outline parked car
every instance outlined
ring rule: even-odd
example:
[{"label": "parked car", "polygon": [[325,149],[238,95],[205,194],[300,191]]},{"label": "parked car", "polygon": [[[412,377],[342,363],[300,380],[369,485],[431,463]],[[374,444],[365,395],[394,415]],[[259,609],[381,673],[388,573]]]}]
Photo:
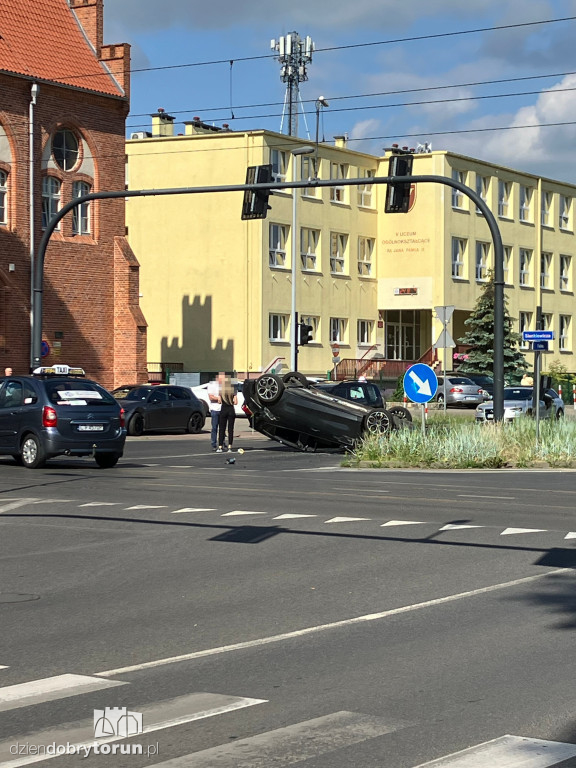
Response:
[{"label": "parked car", "polygon": [[[446,406],[474,407],[484,401],[484,389],[470,379],[464,376],[454,374],[446,376]],[[444,376],[438,376],[438,391],[432,400],[441,405],[444,403]]]},{"label": "parked car", "polygon": [[[522,416],[534,416],[533,401],[533,386],[519,386],[517,387],[505,387],[504,392],[504,421],[510,422]],[[547,389],[543,395],[543,399],[539,401],[540,419],[548,419],[552,418],[561,419],[564,415],[564,403],[557,393],[551,389]],[[493,420],[493,400],[478,406],[475,416],[477,422],[484,422]]]},{"label": "parked car", "polygon": [[50,459],[59,455],[93,456],[99,467],[108,468],[114,467],[123,454],[126,435],[122,406],[99,383],[86,379],[83,369],[64,365],[37,368],[31,376],[10,376],[0,379],[0,454],[12,456],[28,468],[40,468]]},{"label": "parked car", "polygon": [[[210,410],[210,402],[208,394],[208,383],[207,383],[191,388],[192,392],[202,403],[205,409],[207,417]],[[246,415],[242,407],[244,402],[244,398],[242,390],[243,385],[242,382],[236,381],[232,381],[233,385],[238,401],[235,407],[236,416],[245,417]]]},{"label": "parked car", "polygon": [[383,435],[396,428],[397,424],[392,414],[384,408],[373,408],[338,397],[310,384],[301,373],[289,372],[282,377],[267,373],[254,380],[245,380],[243,387],[245,409],[249,411],[251,426],[257,431],[281,443],[303,451],[325,448],[352,448],[360,438],[372,434]]},{"label": "parked car", "polygon": [[[371,382],[360,379],[361,380],[327,381],[313,384],[316,388],[335,396],[343,398],[352,402],[365,405],[369,407],[386,409],[386,404],[381,391],[378,386]],[[409,410],[401,406],[394,406],[388,409],[397,419],[412,423],[412,416]]]},{"label": "parked car", "polygon": [[169,431],[179,429],[183,429],[191,433],[198,433],[203,429],[206,418],[205,409],[197,398],[188,387],[169,385],[139,385],[127,391],[123,388],[116,389],[112,393],[125,410],[128,435],[140,436],[147,431]]},{"label": "parked car", "polygon": [[469,379],[483,389],[490,395],[490,399],[493,394],[494,386],[494,382],[492,376],[486,374],[466,373],[460,373],[454,375],[460,376],[464,376]]}]

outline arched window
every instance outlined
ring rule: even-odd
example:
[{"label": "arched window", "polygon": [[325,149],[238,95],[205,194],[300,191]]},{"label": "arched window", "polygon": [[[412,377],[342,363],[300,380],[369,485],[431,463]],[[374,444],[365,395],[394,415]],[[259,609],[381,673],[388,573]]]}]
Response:
[{"label": "arched window", "polygon": [[78,162],[79,154],[79,141],[75,133],[67,128],[63,128],[56,131],[52,141],[52,154],[57,165],[64,171],[69,171],[73,169]]},{"label": "arched window", "polygon": [[0,170],[0,224],[7,224],[8,220],[8,174],[6,171]]},{"label": "arched window", "polygon": [[[90,202],[84,202],[73,209],[73,235],[85,235],[90,234],[91,229],[90,224]],[[90,193],[91,189],[90,185],[84,181],[75,181],[73,184],[73,198],[77,198]]]},{"label": "arched window", "polygon": [[[61,182],[56,178],[52,176],[45,176],[42,181],[42,227],[46,228],[51,219],[57,214],[61,206]],[[60,229],[59,223],[56,229]]]}]

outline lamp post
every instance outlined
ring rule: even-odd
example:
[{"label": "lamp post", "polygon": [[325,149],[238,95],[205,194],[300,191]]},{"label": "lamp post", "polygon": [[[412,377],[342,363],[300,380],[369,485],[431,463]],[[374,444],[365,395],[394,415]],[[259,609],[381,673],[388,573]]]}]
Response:
[{"label": "lamp post", "polygon": [[[297,260],[299,247],[298,226],[297,211],[298,189],[293,187],[292,193],[293,197],[292,216],[291,255],[292,294],[291,303],[291,371],[297,371],[298,337],[296,306]],[[315,149],[311,146],[303,146],[291,150],[293,160],[292,181],[295,182],[299,181],[297,167],[298,163],[297,158],[303,155],[314,153]]]},{"label": "lamp post", "polygon": [[323,96],[319,96],[315,103],[316,115],[316,125],[315,158],[315,174],[318,179],[318,157],[319,135],[319,130],[320,112],[322,107],[329,107],[329,103]]}]

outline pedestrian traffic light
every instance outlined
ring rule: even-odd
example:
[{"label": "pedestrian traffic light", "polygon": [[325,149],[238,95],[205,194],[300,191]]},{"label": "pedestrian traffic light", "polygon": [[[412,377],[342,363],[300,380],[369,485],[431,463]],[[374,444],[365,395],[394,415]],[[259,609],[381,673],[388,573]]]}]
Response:
[{"label": "pedestrian traffic light", "polygon": [[[268,205],[270,190],[256,189],[249,189],[244,191],[244,195],[241,218],[242,220],[261,219],[266,219],[268,210],[272,207]],[[245,184],[263,184],[272,182],[272,164],[257,166],[251,166],[247,168],[246,180]]]},{"label": "pedestrian traffic light", "polygon": [[305,345],[313,341],[313,326],[303,323],[299,323],[299,338],[298,345]]},{"label": "pedestrian traffic light", "polygon": [[[406,213],[409,211],[411,183],[396,183],[391,182],[387,184],[385,203],[385,213]],[[399,149],[396,145],[389,149],[392,153],[389,162],[388,177],[402,176],[404,177],[412,175],[413,151],[406,148]]]}]

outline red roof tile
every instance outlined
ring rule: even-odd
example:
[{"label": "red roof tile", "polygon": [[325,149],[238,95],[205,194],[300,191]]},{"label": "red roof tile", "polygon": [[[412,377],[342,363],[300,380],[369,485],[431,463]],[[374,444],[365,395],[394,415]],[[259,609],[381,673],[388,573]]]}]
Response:
[{"label": "red roof tile", "polygon": [[66,0],[0,0],[0,70],[61,83],[80,88],[118,96],[124,95],[116,82],[99,61],[96,54],[84,34]]}]

